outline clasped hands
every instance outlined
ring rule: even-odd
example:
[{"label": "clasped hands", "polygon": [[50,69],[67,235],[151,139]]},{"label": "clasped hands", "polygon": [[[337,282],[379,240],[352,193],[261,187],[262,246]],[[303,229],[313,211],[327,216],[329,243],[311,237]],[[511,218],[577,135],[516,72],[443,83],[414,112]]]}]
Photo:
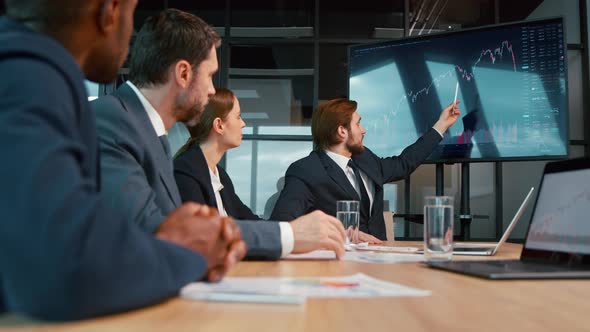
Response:
[{"label": "clasped hands", "polygon": [[222,217],[215,208],[204,205],[189,202],[184,204],[172,212],[162,223],[156,232],[156,236],[160,239],[172,242],[192,250],[204,256],[207,262],[207,271],[206,280],[214,282],[222,279],[224,275],[246,255],[246,244],[241,238],[240,229],[231,217]]}]

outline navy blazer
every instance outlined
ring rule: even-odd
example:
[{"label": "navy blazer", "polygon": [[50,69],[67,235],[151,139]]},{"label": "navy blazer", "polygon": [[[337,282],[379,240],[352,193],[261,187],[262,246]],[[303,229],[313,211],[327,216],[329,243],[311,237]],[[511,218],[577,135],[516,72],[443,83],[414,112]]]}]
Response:
[{"label": "navy blazer", "polygon": [[[126,208],[129,221],[135,222],[148,232],[155,232],[166,217],[182,203],[175,180],[172,162],[167,156],[144,107],[135,93],[127,83],[112,94],[91,102],[97,114],[98,133],[100,142],[102,179],[102,190],[110,200],[111,204]],[[246,258],[269,259],[279,259],[281,254],[279,225],[240,220],[236,222],[241,230],[243,238],[248,248]]]},{"label": "navy blazer", "polygon": [[[280,258],[282,247],[280,237],[280,229],[277,222],[266,222],[252,212],[237,196],[230,178],[223,168],[218,166],[221,183],[225,187],[219,192],[228,215],[241,220],[237,221],[244,233],[243,223],[251,224],[247,232],[256,231],[258,235],[247,242],[248,248],[247,258],[274,259]],[[183,201],[192,201],[210,206],[217,207],[217,203],[215,197],[206,160],[198,144],[194,144],[175,158],[174,165],[174,175]],[[247,222],[242,220],[257,220]]]},{"label": "navy blazer", "polygon": [[118,205],[128,211],[129,221],[135,222],[143,229],[151,233],[155,232],[166,217],[177,207],[182,203],[173,174],[172,162],[168,157],[143,105],[129,84],[124,84],[111,95],[104,96],[90,102],[96,113],[99,142],[101,157],[102,189],[113,205]]},{"label": "navy blazer", "polygon": [[[193,144],[185,151],[176,157],[174,161],[174,175],[183,201],[192,201],[212,206],[217,208],[217,203],[213,189],[207,162],[199,144]],[[228,215],[237,219],[252,220],[263,220],[253,213],[250,208],[243,203],[236,193],[232,182],[229,176],[223,168],[218,166],[219,177],[223,187],[220,194],[225,209]]]},{"label": "navy blazer", "polygon": [[176,294],[183,285],[201,278],[205,261],[203,257],[175,244],[159,240],[128,221],[126,212],[113,206],[99,193],[100,181],[99,158],[94,113],[88,104],[83,73],[69,52],[55,40],[39,34],[8,18],[0,18],[0,89],[0,149],[3,155],[0,171],[0,209],[3,215],[0,224],[0,308],[51,320],[79,319],[136,308],[159,302]]},{"label": "navy blazer", "polygon": [[[289,220],[318,209],[328,214],[336,216],[336,200],[359,200],[358,195],[343,171],[324,151],[312,151],[310,155],[297,161],[290,165],[286,172],[285,179],[285,186],[281,193],[271,216],[272,219]],[[390,182],[405,178],[419,166],[429,155],[442,138],[436,130],[431,129],[413,144],[403,150],[400,156],[381,158],[377,156],[368,149],[352,158],[358,166],[368,177],[373,182],[375,191],[371,210],[371,214],[368,224],[360,224],[360,230],[370,234],[382,240],[386,240],[386,230],[383,215],[383,185]]]}]

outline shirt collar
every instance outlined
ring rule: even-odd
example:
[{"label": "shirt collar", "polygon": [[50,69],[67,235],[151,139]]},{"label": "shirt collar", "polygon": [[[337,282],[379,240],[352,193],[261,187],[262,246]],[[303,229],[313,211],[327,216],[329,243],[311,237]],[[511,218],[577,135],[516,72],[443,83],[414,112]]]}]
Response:
[{"label": "shirt collar", "polygon": [[348,163],[350,159],[350,158],[341,155],[328,150],[325,150],[326,154],[345,172],[347,171]]},{"label": "shirt collar", "polygon": [[158,137],[168,134],[165,128],[162,118],[156,110],[146,98],[139,90],[131,81],[126,81],[126,84],[134,91],[141,103],[149,117],[151,123],[155,130]]},{"label": "shirt collar", "polygon": [[218,192],[222,190],[224,187],[220,181],[219,172],[216,166],[215,171],[214,173],[211,169],[212,168],[207,167],[209,171],[212,184],[212,185],[214,192]]}]

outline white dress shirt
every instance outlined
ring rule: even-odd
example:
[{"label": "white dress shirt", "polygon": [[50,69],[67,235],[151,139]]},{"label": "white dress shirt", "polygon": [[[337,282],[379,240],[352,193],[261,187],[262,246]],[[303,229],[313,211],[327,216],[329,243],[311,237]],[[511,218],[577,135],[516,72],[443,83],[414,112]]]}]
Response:
[{"label": "white dress shirt", "polygon": [[208,167],[209,171],[212,185],[217,205],[217,207],[218,211],[221,216],[227,216],[227,213],[224,207],[222,199],[220,195],[220,192],[224,187],[220,180],[218,170],[216,166],[214,172],[209,168]]},{"label": "white dress shirt", "polygon": [[[281,241],[281,249],[282,247],[281,257],[284,257],[288,255],[293,251],[294,245],[294,234],[291,225],[287,222],[279,222],[280,235]],[[210,176],[219,214],[223,216],[227,216],[228,215],[224,207],[220,192],[224,187],[219,177],[219,172],[216,166],[214,173],[209,167]]]},{"label": "white dress shirt", "polygon": [[151,123],[155,130],[158,137],[164,135],[168,135],[162,119],[158,112],[156,110],[151,104],[139,90],[131,81],[125,81],[129,86],[136,94],[142,105],[146,111]]},{"label": "white dress shirt", "polygon": [[[357,184],[356,178],[353,169],[348,166],[348,163],[351,158],[346,157],[328,150],[325,150],[326,154],[341,168],[352,186],[357,192],[360,198],[361,194],[359,184]],[[369,198],[370,204],[370,212],[372,208],[374,197],[374,184],[363,171],[359,169],[359,172]]]},{"label": "white dress shirt", "polygon": [[[126,82],[136,94],[149,117],[151,123],[155,130],[158,137],[167,134],[162,118],[156,110],[139,90],[130,80]],[[295,242],[293,230],[289,222],[279,222],[280,235],[282,251],[281,252],[281,257],[288,255],[293,251]],[[219,178],[217,169],[216,167],[215,174],[209,169],[209,170],[217,204],[219,213],[224,216],[228,216],[225,210],[219,193],[223,187]]]}]

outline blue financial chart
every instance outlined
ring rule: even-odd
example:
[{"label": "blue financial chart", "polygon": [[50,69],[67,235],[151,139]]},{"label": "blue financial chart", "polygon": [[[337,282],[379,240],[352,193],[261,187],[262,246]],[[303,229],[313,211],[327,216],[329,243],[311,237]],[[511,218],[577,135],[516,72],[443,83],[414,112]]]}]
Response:
[{"label": "blue financial chart", "polygon": [[358,111],[362,118],[362,124],[368,130],[363,144],[381,156],[398,155],[404,148],[413,143],[437,121],[442,109],[453,102],[457,85],[462,114],[456,124],[449,129],[428,160],[432,162],[447,161],[539,160],[566,157],[568,152],[568,121],[566,48],[562,18],[515,23],[414,38],[354,46],[349,48],[349,98],[358,102]]}]

